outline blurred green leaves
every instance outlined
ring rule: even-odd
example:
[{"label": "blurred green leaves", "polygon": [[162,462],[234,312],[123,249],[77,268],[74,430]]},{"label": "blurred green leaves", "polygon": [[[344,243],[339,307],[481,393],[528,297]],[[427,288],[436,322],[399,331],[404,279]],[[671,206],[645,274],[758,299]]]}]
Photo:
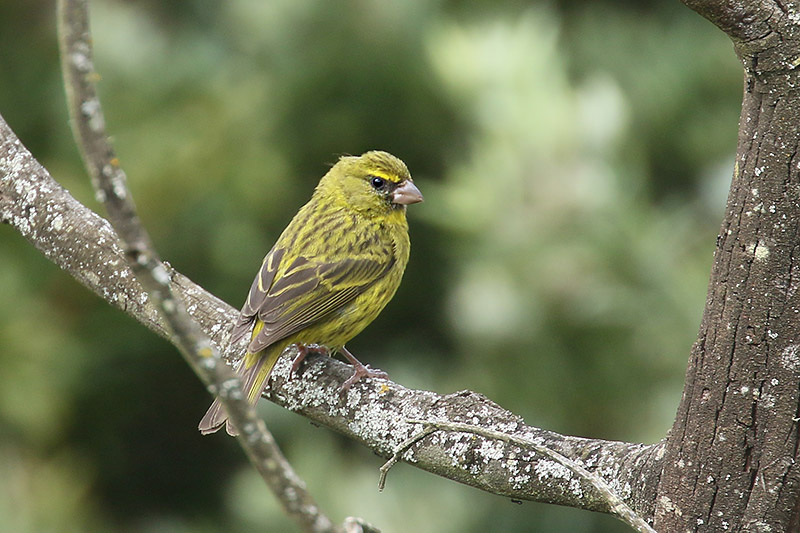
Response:
[{"label": "blurred green leaves", "polygon": [[[404,284],[383,315],[349,346],[356,354],[406,385],[449,392],[470,387],[540,426],[584,436],[653,441],[665,435],[680,396],[685,363],[700,321],[710,261],[735,150],[741,71],[727,39],[710,25],[680,5],[628,6],[612,2],[502,3],[351,1],[126,2],[98,0],[91,3],[97,66],[108,124],[144,221],[165,260],[238,308],[263,255],[337,155],[375,148],[391,151],[407,162],[427,201],[409,211],[413,251]],[[210,399],[169,345],[90,295],[39,255],[9,228],[0,228],[0,478],[0,531],[84,530],[155,531],[245,531],[288,527],[233,443],[221,437],[202,438],[193,430]],[[385,531],[484,531],[500,524],[503,531],[624,531],[609,517],[530,504],[517,506],[400,465],[382,495],[375,491],[379,461],[355,445],[270,405],[264,412],[284,449],[325,509],[337,520],[354,513],[373,521]],[[84,202],[97,209],[67,128],[57,62],[52,5],[38,1],[5,2],[0,34],[0,112],[56,178]]]}]

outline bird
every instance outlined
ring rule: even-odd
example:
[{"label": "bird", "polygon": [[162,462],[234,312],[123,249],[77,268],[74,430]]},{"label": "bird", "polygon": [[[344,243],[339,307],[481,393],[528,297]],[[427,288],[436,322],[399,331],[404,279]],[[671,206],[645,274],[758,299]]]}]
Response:
[{"label": "bird", "polygon": [[[376,318],[398,289],[409,258],[410,246],[406,207],[424,200],[402,160],[384,151],[373,150],[358,156],[342,156],[320,180],[310,199],[296,214],[264,258],[243,306],[231,329],[230,342],[234,346],[249,334],[247,350],[236,369],[249,403],[255,404],[267,385],[270,373],[279,357],[288,346],[297,344],[298,354],[291,366],[294,372],[308,352],[341,353],[354,367],[354,373],[343,385],[343,391],[363,377],[387,377],[384,373],[362,364],[345,348],[345,344]],[[217,397],[197,427],[202,434],[215,433],[225,424],[227,433],[235,436],[239,430],[229,422],[226,411]]]}]

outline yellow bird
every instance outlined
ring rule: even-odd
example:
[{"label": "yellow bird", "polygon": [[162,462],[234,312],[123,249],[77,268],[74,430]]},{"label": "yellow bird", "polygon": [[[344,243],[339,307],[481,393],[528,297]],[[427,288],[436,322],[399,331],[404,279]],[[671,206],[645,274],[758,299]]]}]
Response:
[{"label": "yellow bird", "polygon": [[[295,370],[312,345],[323,345],[322,351],[340,352],[355,366],[355,373],[344,385],[345,390],[363,376],[385,377],[384,373],[373,371],[363,365],[345,349],[344,345],[374,320],[396,292],[407,264],[410,250],[405,206],[423,201],[422,194],[414,184],[406,165],[399,159],[386,152],[370,151],[358,157],[343,156],[319,182],[310,201],[299,210],[265,258],[231,333],[231,343],[236,343],[249,333],[251,340],[237,370],[250,403],[255,403],[266,386],[270,372],[281,353],[290,345],[298,344],[299,354],[292,366]],[[199,424],[200,433],[207,434],[217,431],[227,419],[227,414],[217,398]],[[238,431],[228,421],[226,428],[229,434],[236,435]]]}]

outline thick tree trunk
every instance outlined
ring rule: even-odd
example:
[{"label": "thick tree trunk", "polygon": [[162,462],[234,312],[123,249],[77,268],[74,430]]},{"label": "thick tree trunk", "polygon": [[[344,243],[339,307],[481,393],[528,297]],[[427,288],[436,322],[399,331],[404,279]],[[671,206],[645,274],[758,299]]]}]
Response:
[{"label": "thick tree trunk", "polygon": [[730,35],[745,66],[745,87],[733,181],[717,245],[703,320],[687,371],[684,394],[666,446],[665,462],[656,500],[655,527],[656,531],[797,531],[800,508],[800,466],[798,462],[798,403],[800,399],[800,170],[800,93],[797,88],[798,48],[794,36],[798,34],[798,12],[777,3],[686,2]]}]

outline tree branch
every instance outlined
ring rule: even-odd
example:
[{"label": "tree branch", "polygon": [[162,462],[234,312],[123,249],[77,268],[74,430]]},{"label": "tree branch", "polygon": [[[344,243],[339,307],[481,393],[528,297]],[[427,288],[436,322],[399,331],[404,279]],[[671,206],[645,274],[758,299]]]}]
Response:
[{"label": "tree branch", "polygon": [[[526,425],[521,417],[509,412],[484,397],[468,391],[446,395],[408,389],[387,380],[362,380],[341,397],[340,387],[352,372],[349,366],[330,358],[311,356],[300,376],[289,379],[290,358],[285,353],[274,369],[266,395],[272,401],[366,445],[381,457],[390,458],[399,445],[416,433],[418,426],[405,420],[424,418],[470,424],[543,445],[580,464],[589,471],[598,474],[628,506],[649,521],[653,515],[655,493],[663,461],[663,444],[647,445],[565,436]],[[43,254],[91,290],[167,339],[166,325],[127,266],[119,239],[107,222],[71,197],[28,152],[5,123],[0,119],[0,220],[12,225]],[[534,451],[482,436],[458,434],[434,434],[421,441],[403,455],[403,460],[423,470],[508,498],[553,503],[602,512],[611,512],[608,502],[598,497],[592,486]],[[225,345],[228,324],[236,317],[236,310],[168,267],[171,288],[216,348]]]},{"label": "tree branch", "polygon": [[784,84],[789,78],[798,76],[795,71],[800,64],[800,13],[796,2],[786,2],[770,0],[747,0],[741,1],[719,0],[681,0],[689,7],[716,25],[730,37],[747,73],[758,77],[765,82]]},{"label": "tree branch", "polygon": [[240,431],[238,442],[286,512],[303,530],[311,532],[335,531],[332,521],[324,515],[278,447],[276,442],[243,393],[239,379],[230,367],[222,362],[219,352],[186,312],[183,301],[175,297],[171,289],[169,276],[156,251],[148,234],[140,222],[126,178],[107,136],[102,109],[94,82],[98,78],[95,74],[86,0],[58,0],[58,21],[61,62],[73,132],[98,197],[105,205],[113,226],[117,230],[126,263],[146,291],[146,299],[153,302],[159,316],[164,318],[170,332],[170,341],[176,346],[187,362],[212,393],[218,395],[231,420]]},{"label": "tree branch", "polygon": [[414,420],[408,420],[409,423],[422,424],[424,429],[415,436],[401,444],[399,448],[381,468],[381,475],[379,483],[379,490],[383,488],[388,471],[407,450],[418,441],[437,431],[445,431],[466,433],[478,435],[490,439],[507,443],[522,449],[531,449],[565,467],[584,481],[588,483],[598,491],[601,498],[610,504],[610,511],[624,522],[640,533],[657,533],[650,526],[626,504],[617,495],[602,478],[590,472],[576,462],[554,451],[531,440],[524,439],[470,424],[456,423],[444,421]]}]

